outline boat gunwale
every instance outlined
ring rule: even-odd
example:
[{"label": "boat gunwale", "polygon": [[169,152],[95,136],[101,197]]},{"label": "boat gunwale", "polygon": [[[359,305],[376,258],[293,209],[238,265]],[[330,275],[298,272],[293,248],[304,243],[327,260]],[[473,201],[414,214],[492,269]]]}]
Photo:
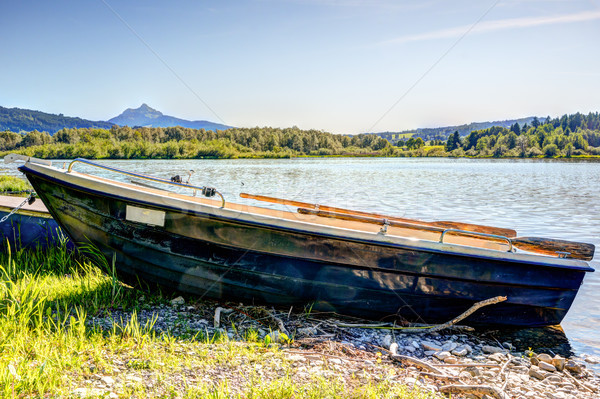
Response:
[{"label": "boat gunwale", "polygon": [[[122,182],[85,173],[64,170],[54,167],[27,162],[18,168],[21,172],[25,171],[48,181],[61,184],[71,189],[152,208],[190,214],[236,224],[293,232],[293,233],[311,235],[382,246],[462,257],[486,259],[495,261],[534,265],[542,267],[561,268],[575,271],[592,272],[595,270],[585,261],[576,259],[560,258],[529,253],[517,253],[450,243],[441,243],[434,241],[397,236],[381,235],[375,233],[299,220],[293,220],[239,210],[223,208],[198,201],[204,199],[158,189],[151,189],[123,186]],[[128,193],[142,193],[152,199],[165,200],[171,204],[141,199],[123,195]],[[99,184],[117,191],[125,191],[123,194],[100,190],[90,187],[91,184]],[[238,205],[262,209],[270,209],[242,204]],[[289,224],[300,226],[305,228],[289,226]],[[188,207],[178,206],[174,204],[182,204]],[[235,212],[236,216],[226,214]],[[69,180],[80,180],[75,182]]]}]

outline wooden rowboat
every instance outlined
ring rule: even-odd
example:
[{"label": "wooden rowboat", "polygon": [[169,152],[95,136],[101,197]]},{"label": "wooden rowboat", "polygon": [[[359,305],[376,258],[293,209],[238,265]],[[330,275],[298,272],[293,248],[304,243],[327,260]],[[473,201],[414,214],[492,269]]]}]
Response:
[{"label": "wooden rowboat", "polygon": [[8,244],[12,250],[18,249],[31,248],[38,246],[43,248],[53,244],[62,237],[60,228],[41,201],[36,201],[31,204],[26,203],[19,209],[11,215],[9,215],[14,209],[19,207],[25,198],[21,197],[7,196],[0,196],[0,220],[6,218],[0,225],[0,248],[4,248]]},{"label": "wooden rowboat", "polygon": [[[593,255],[594,245],[556,240],[509,237],[466,230],[393,220],[389,217],[369,216],[304,207],[301,213],[233,203],[213,199],[220,193],[213,188],[188,185],[128,172],[81,159],[75,160],[65,169],[39,164],[33,158],[19,168],[25,174],[56,221],[75,243],[93,243],[110,259],[115,256],[118,273],[128,281],[141,280],[184,292],[218,300],[256,302],[288,307],[311,305],[316,309],[375,319],[390,317],[430,323],[447,320],[463,312],[476,302],[498,296],[507,296],[506,301],[479,310],[467,319],[470,324],[532,326],[559,324],[571,305],[586,273],[594,271],[587,262]],[[147,180],[184,187],[209,197],[185,195],[154,188],[138,186],[74,171],[78,162]]]}]

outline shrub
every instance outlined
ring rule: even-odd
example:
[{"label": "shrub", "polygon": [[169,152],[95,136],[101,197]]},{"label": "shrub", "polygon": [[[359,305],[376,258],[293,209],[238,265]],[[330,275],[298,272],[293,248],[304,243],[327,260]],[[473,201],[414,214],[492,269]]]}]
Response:
[{"label": "shrub", "polygon": [[549,144],[545,145],[542,151],[545,157],[556,157],[554,156],[560,155],[560,151],[557,146],[556,144]]}]

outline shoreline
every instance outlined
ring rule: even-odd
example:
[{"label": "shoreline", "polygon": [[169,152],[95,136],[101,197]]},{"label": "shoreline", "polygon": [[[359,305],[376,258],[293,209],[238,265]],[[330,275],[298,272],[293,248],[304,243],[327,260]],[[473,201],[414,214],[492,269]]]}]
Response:
[{"label": "shoreline", "polygon": [[[393,376],[392,381],[438,395],[452,393],[452,398],[466,398],[485,391],[489,397],[509,398],[530,398],[547,397],[552,399],[595,398],[600,390],[600,375],[589,367],[600,362],[600,358],[593,356],[563,356],[553,353],[551,349],[538,353],[521,347],[534,344],[517,339],[500,342],[497,337],[502,334],[478,331],[473,333],[455,329],[423,334],[409,334],[381,328],[346,327],[342,316],[278,311],[264,307],[235,305],[221,306],[208,302],[187,304],[183,297],[177,297],[168,304],[143,306],[139,313],[114,309],[88,319],[88,326],[110,331],[116,319],[123,323],[134,317],[141,326],[153,321],[154,333],[178,337],[188,337],[192,331],[199,331],[208,342],[222,340],[232,345],[243,345],[248,342],[248,331],[253,331],[255,341],[261,342],[293,365],[290,377],[293,381],[306,381],[316,376],[331,378],[335,375],[350,384],[357,371],[379,380]],[[225,377],[237,382],[236,373],[241,370],[227,370]]]},{"label": "shoreline", "polygon": [[[233,160],[237,159],[241,160],[254,159],[268,160],[287,159],[314,159],[345,158],[379,158],[402,159],[464,159],[487,160],[562,160],[575,161],[579,160],[596,161],[600,161],[600,155],[593,155],[559,156],[552,157],[538,156],[529,157],[491,156],[453,156],[449,154],[441,155],[414,155],[410,154],[396,155],[369,153],[355,153],[351,154],[321,155],[291,155],[287,154],[283,156],[261,155],[251,155],[245,156],[241,154],[234,156],[226,156],[222,157],[214,156],[190,157],[133,157],[125,158],[113,157],[85,158],[98,161],[109,160],[121,161],[126,160],[143,160],[147,161],[160,160],[162,161],[167,160],[177,161],[186,160]],[[78,157],[61,158],[41,157],[40,156],[23,154],[28,151],[6,151],[0,153],[0,159],[12,153],[55,161],[68,161]]]}]

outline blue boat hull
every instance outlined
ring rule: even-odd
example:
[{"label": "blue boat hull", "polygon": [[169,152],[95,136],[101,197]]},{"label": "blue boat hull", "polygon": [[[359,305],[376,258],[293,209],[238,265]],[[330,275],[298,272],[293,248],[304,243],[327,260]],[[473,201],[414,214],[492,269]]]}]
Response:
[{"label": "blue boat hull", "polygon": [[[75,243],[94,243],[110,260],[115,254],[119,273],[128,281],[139,280],[211,299],[300,307],[311,304],[314,309],[374,319],[394,318],[427,323],[446,321],[463,312],[478,301],[501,295],[509,297],[506,302],[480,309],[467,320],[469,324],[527,326],[542,326],[559,324],[568,311],[589,268],[560,267],[539,262],[520,262],[450,253],[314,233],[228,218],[122,197],[72,185],[23,166],[21,168],[55,219]],[[165,226],[152,226],[126,220],[127,205],[165,212]]]},{"label": "blue boat hull", "polygon": [[[51,218],[41,216],[25,215],[18,213],[11,215],[5,222],[0,224],[0,239],[2,243],[1,247],[5,249],[7,244],[10,245],[11,250],[38,248],[46,248],[50,246],[55,245],[64,237],[57,222]],[[0,220],[10,212],[0,210]]]}]

